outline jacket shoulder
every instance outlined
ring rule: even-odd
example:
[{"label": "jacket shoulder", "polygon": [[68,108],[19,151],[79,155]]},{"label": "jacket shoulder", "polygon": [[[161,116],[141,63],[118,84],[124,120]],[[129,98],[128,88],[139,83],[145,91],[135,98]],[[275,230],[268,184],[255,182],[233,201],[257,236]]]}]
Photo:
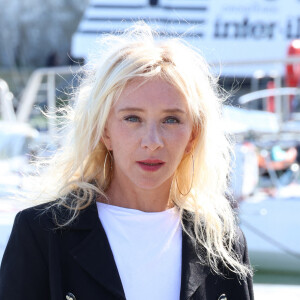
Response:
[{"label": "jacket shoulder", "polygon": [[19,220],[26,220],[34,228],[41,229],[47,229],[60,230],[64,231],[68,229],[85,229],[94,227],[98,221],[98,212],[95,199],[90,203],[86,206],[78,210],[72,209],[74,206],[74,197],[71,195],[67,195],[66,201],[62,204],[60,199],[34,206],[23,210],[18,213],[15,220],[15,224]]},{"label": "jacket shoulder", "polygon": [[64,227],[60,226],[65,223],[70,218],[71,214],[75,212],[64,206],[59,204],[59,200],[60,199],[48,202],[33,206],[20,211],[16,214],[14,225],[18,226],[19,223],[27,223],[29,227],[33,229],[33,231],[48,230],[62,229]]}]

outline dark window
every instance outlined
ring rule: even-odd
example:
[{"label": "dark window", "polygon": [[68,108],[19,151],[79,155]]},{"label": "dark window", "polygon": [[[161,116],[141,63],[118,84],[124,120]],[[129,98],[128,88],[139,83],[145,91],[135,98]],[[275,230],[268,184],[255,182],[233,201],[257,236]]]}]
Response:
[{"label": "dark window", "polygon": [[158,0],[150,0],[149,3],[150,1],[150,6],[157,6],[158,2]]}]

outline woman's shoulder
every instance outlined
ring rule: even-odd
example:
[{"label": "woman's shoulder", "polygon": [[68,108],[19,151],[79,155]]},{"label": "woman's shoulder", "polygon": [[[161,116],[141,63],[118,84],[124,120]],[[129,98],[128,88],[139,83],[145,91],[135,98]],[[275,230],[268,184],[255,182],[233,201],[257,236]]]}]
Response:
[{"label": "woman's shoulder", "polygon": [[[232,230],[233,230],[233,236],[232,234],[231,242],[233,247],[233,251],[237,254],[241,261],[246,262],[248,261],[248,255],[247,244],[245,236],[242,230],[238,224],[235,224],[235,225]],[[188,235],[193,238],[196,239],[196,237],[194,225],[194,219],[193,221],[194,216],[193,212],[183,211],[183,217],[182,215],[184,228]],[[202,227],[200,231],[204,233],[205,235],[205,225],[203,222],[199,222],[198,226]],[[223,240],[229,243],[229,239],[228,239]],[[201,250],[204,251],[205,253],[205,250]]]},{"label": "woman's shoulder", "polygon": [[49,202],[45,203],[44,203],[29,207],[20,211],[16,214],[14,225],[15,226],[22,225],[23,227],[25,223],[29,225],[28,226],[32,227],[41,228],[49,228],[49,229],[54,227],[53,217],[53,213],[59,210],[57,204],[57,200]]},{"label": "woman's shoulder", "polygon": [[64,230],[73,228],[86,227],[92,227],[97,220],[98,214],[97,207],[94,200],[83,208],[79,209],[74,208],[74,197],[71,195],[67,195],[63,202],[61,199],[59,199],[30,207],[23,210],[18,213],[15,218],[15,223],[16,227],[19,223],[27,223],[31,227],[37,230],[50,230]]},{"label": "woman's shoulder", "polygon": [[22,221],[26,221],[30,224],[37,225],[42,227],[46,227],[50,228],[55,227],[56,224],[59,224],[69,217],[71,212],[70,205],[74,199],[71,194],[67,194],[63,199],[59,198],[52,201],[41,203],[35,205],[22,210],[16,215],[15,222]]}]

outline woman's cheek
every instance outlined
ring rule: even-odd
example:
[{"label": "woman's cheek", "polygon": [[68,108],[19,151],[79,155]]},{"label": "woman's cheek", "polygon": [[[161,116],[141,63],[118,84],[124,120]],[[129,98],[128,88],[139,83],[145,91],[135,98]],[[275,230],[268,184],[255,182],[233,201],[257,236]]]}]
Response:
[{"label": "woman's cheek", "polygon": [[178,128],[178,130],[171,131],[168,135],[170,139],[174,140],[181,143],[185,142],[187,143],[189,139],[191,134],[191,130],[188,129],[190,128]]},{"label": "woman's cheek", "polygon": [[142,131],[131,124],[122,124],[117,130],[119,137],[119,139],[123,139],[122,140],[127,142],[129,141],[133,141],[138,140],[138,139],[141,134],[140,131]]}]

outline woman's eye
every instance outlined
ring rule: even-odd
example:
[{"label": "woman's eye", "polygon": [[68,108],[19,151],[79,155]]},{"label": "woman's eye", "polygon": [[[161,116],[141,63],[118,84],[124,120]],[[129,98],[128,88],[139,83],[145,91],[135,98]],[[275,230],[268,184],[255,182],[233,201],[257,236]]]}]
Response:
[{"label": "woman's eye", "polygon": [[173,124],[180,123],[180,120],[178,118],[174,117],[167,117],[164,122],[165,123],[169,124]]},{"label": "woman's eye", "polygon": [[136,116],[128,116],[124,118],[125,121],[134,122],[139,122],[140,120],[140,118]]}]

